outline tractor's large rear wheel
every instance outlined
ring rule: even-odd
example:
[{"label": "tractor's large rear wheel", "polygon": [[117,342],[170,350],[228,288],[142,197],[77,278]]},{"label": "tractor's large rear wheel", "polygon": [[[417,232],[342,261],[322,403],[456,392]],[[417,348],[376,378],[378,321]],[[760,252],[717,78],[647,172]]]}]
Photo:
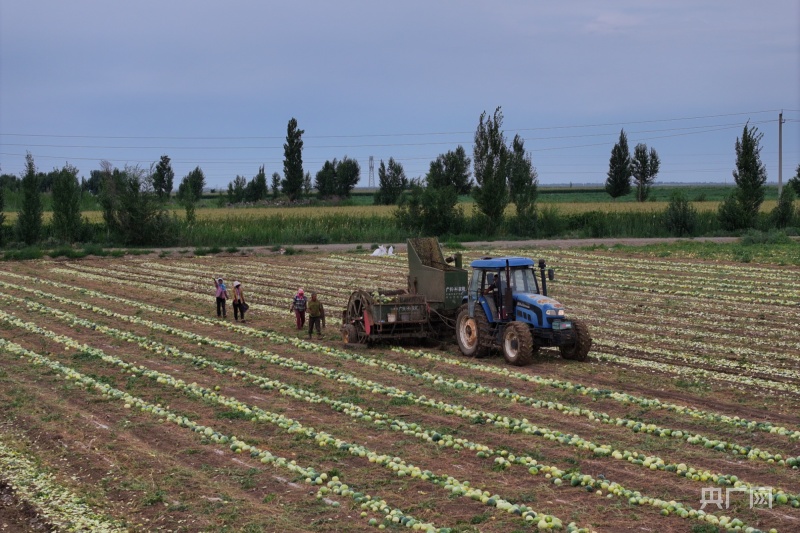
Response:
[{"label": "tractor's large rear wheel", "polygon": [[488,337],[489,333],[489,328],[488,321],[480,305],[476,304],[473,317],[469,317],[469,310],[467,304],[461,307],[456,320],[456,336],[460,351],[466,356],[471,357],[484,357],[488,352],[487,345],[489,341]]},{"label": "tractor's large rear wheel", "polygon": [[572,327],[575,333],[575,340],[574,344],[560,347],[561,356],[565,359],[583,361],[587,360],[592,343],[588,327],[583,321],[577,320],[572,320]]},{"label": "tractor's large rear wheel", "polygon": [[503,335],[503,354],[505,359],[509,364],[517,366],[522,366],[530,364],[534,360],[533,341],[531,332],[529,326],[522,322],[514,321],[506,325]]}]

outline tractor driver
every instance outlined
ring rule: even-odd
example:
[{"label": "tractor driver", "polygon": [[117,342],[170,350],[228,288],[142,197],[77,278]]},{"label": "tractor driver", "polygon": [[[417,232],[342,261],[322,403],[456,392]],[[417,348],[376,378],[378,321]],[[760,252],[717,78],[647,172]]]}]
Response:
[{"label": "tractor driver", "polygon": [[500,300],[501,296],[500,291],[500,275],[492,273],[487,273],[487,280],[489,283],[482,293],[486,295],[492,294],[495,305],[497,309],[500,309]]}]

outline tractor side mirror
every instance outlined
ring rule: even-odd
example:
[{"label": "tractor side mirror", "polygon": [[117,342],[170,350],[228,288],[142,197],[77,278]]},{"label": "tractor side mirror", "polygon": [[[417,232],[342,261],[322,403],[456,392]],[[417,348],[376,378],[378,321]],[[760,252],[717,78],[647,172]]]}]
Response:
[{"label": "tractor side mirror", "polygon": [[548,279],[551,281],[553,281],[555,276],[554,273],[554,269],[550,268],[547,272]]}]

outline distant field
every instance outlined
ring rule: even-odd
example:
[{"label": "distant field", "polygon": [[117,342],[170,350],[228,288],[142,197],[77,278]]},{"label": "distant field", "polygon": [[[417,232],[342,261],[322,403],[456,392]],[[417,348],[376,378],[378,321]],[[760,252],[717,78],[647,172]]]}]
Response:
[{"label": "distant field", "polygon": [[[593,203],[581,202],[566,202],[558,203],[538,202],[539,208],[553,207],[563,214],[579,213],[591,211],[614,212],[657,212],[665,210],[669,203],[668,201],[644,202],[618,202],[606,201]],[[692,205],[700,212],[717,211],[720,201],[707,201],[705,202],[693,202]],[[768,212],[775,208],[777,200],[765,200],[761,206],[761,212]],[[506,212],[510,214],[514,212],[514,205],[508,207]]]},{"label": "distant field", "polygon": [[[647,201],[668,202],[672,194],[676,191],[682,191],[690,201],[695,202],[721,201],[733,189],[733,185],[664,185],[652,187]],[[538,200],[544,203],[573,202],[607,202],[612,200],[602,187],[540,187]],[[637,203],[634,189],[631,194],[614,200],[615,203]],[[777,186],[767,186],[765,192],[766,199],[778,199]]]}]

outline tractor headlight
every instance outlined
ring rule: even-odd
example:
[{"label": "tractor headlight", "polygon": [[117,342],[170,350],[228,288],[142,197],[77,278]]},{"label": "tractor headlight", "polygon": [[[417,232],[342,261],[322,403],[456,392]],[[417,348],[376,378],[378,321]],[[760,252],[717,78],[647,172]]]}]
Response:
[{"label": "tractor headlight", "polygon": [[562,309],[549,309],[547,310],[546,311],[546,315],[549,316],[564,316],[566,312]]}]

